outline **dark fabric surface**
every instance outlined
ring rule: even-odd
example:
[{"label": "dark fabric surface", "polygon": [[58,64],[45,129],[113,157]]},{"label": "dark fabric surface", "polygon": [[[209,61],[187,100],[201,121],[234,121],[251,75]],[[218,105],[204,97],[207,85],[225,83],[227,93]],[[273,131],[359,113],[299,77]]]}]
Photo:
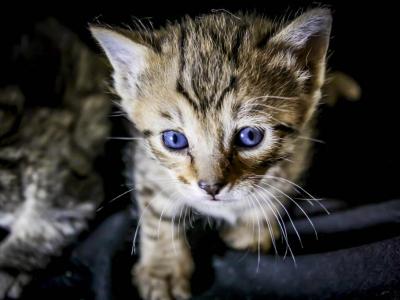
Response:
[{"label": "dark fabric surface", "polygon": [[[397,299],[400,295],[400,199],[348,209],[342,208],[328,215],[316,211],[311,219],[318,233],[318,239],[306,218],[295,218],[294,223],[301,235],[303,247],[301,247],[291,224],[287,221],[288,238],[293,249],[295,261],[289,256],[284,257],[285,244],[278,241],[278,250],[281,255],[239,252],[226,249],[218,238],[214,230],[198,228],[189,234],[197,269],[192,282],[195,299],[370,299]],[[131,244],[129,238],[133,226],[131,213],[126,210],[121,210],[112,214],[97,226],[97,228],[72,251],[70,257],[56,263],[48,270],[39,274],[37,279],[25,293],[25,299],[33,299],[40,296],[41,299],[84,299],[135,299],[137,295],[130,283],[130,269],[136,258],[131,255]],[[340,207],[339,202],[331,200],[324,202],[330,207]]]},{"label": "dark fabric surface", "polygon": [[[326,216],[318,216],[311,219],[318,231],[319,239],[315,239],[314,232],[308,221],[304,219],[293,222],[302,236],[304,248],[293,250],[297,253],[303,252],[295,256],[296,264],[289,257],[284,260],[270,256],[262,256],[259,262],[256,254],[248,254],[243,260],[243,253],[229,252],[221,258],[216,258],[213,265],[215,269],[216,277],[215,284],[201,298],[242,299],[250,295],[255,299],[264,299],[268,296],[274,299],[362,299],[380,297],[386,299],[391,299],[399,296],[400,286],[400,267],[398,263],[400,259],[400,200],[394,200],[383,203],[346,210]],[[293,228],[288,225],[288,233],[290,237],[294,235]]]},{"label": "dark fabric surface", "polygon": [[348,248],[326,253],[317,253],[310,255],[304,255],[296,257],[296,266],[289,260],[277,262],[273,257],[263,256],[259,263],[256,254],[249,255],[244,259],[240,259],[244,254],[231,252],[225,256],[214,261],[216,276],[216,284],[208,291],[197,299],[215,299],[218,295],[218,299],[244,299],[249,297],[253,299],[311,299],[362,299],[380,297],[385,298],[399,296],[400,272],[400,267],[398,263],[400,255],[400,237],[390,239],[357,247]]}]

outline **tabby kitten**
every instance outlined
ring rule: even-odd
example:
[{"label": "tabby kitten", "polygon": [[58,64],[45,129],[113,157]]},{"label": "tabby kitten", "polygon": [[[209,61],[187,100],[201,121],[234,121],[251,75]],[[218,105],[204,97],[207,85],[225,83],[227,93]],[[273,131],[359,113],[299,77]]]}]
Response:
[{"label": "tabby kitten", "polygon": [[[325,77],[325,63],[331,27],[330,10],[317,8],[307,12],[288,23],[275,23],[262,17],[244,14],[237,16],[226,13],[209,14],[194,19],[187,17],[179,23],[157,30],[136,32],[92,26],[91,31],[104,50],[114,70],[114,88],[122,99],[122,106],[143,137],[137,142],[134,174],[138,203],[142,213],[140,235],[140,259],[133,271],[133,277],[143,299],[187,299],[190,295],[189,279],[193,270],[192,258],[184,239],[182,216],[188,207],[205,215],[225,220],[228,225],[220,233],[227,244],[237,249],[269,249],[278,233],[279,221],[278,215],[294,186],[291,182],[296,181],[307,166],[308,138],[311,134],[311,120],[321,95],[321,90]],[[265,220],[267,226],[260,226],[261,220]]]}]

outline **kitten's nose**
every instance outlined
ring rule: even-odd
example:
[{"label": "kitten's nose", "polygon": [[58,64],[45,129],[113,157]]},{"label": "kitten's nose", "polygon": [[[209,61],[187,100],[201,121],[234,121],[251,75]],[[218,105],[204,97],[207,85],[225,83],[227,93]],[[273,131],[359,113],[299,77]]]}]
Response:
[{"label": "kitten's nose", "polygon": [[200,180],[198,183],[199,187],[204,190],[209,194],[214,197],[216,195],[217,195],[222,188],[223,186],[223,184],[219,182],[215,183],[208,182],[204,180]]}]

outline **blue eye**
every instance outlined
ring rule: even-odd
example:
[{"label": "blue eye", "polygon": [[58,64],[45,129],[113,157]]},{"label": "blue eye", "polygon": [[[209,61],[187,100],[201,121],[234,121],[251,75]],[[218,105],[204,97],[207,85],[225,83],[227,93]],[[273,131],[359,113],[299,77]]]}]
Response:
[{"label": "blue eye", "polygon": [[181,133],[176,131],[170,130],[162,133],[162,138],[164,145],[168,148],[176,150],[181,150],[188,147],[188,143],[187,139],[184,134]]},{"label": "blue eye", "polygon": [[236,140],[236,144],[242,147],[246,147],[251,148],[249,147],[254,147],[260,143],[262,141],[264,134],[262,130],[258,128],[252,127],[245,127],[240,130],[237,135]]}]

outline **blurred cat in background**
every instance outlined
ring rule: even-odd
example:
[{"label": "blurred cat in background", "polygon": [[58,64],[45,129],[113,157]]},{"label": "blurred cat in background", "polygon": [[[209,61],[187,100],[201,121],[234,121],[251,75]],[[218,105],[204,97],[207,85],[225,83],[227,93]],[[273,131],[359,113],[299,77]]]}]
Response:
[{"label": "blurred cat in background", "polygon": [[[18,80],[22,82],[25,75],[32,84],[36,80],[30,72],[32,64],[40,65],[40,73],[35,73],[41,83],[51,81],[49,85],[34,86],[35,97],[22,89],[23,86],[11,85],[0,88],[0,235],[4,232],[4,236],[0,236],[0,299],[20,297],[24,286],[29,282],[32,272],[45,268],[54,257],[62,254],[66,247],[70,246],[88,225],[89,219],[93,217],[98,205],[103,199],[103,190],[101,178],[93,164],[100,156],[110,128],[107,118],[111,104],[104,92],[104,79],[106,75],[106,68],[75,35],[54,20],[48,20],[37,24],[34,33],[24,36],[21,43],[15,47],[16,62],[12,66],[21,65],[25,73],[18,74]],[[45,63],[41,64],[41,52],[45,57]]]}]

